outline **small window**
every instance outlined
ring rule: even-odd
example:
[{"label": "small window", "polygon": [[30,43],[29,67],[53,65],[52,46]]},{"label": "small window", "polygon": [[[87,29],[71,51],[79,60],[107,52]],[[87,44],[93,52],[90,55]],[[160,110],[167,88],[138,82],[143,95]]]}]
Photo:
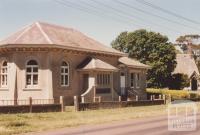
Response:
[{"label": "small window", "polygon": [[31,60],[27,62],[26,69],[26,85],[31,86],[38,85],[38,65],[37,61],[33,60]]},{"label": "small window", "polygon": [[69,84],[69,64],[67,62],[63,61],[61,65],[61,86],[68,86]]},{"label": "small window", "polygon": [[1,83],[1,87],[7,87],[7,83],[8,73],[7,70],[8,70],[7,66],[8,68],[7,63],[8,62],[4,61],[1,66],[1,75],[0,76],[1,80],[0,78]]}]

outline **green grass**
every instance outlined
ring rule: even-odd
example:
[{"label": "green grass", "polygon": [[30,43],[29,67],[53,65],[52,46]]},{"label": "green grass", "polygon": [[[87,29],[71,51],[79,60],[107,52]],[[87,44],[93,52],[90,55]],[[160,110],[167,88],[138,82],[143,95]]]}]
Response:
[{"label": "green grass", "polygon": [[139,118],[156,116],[163,115],[167,113],[166,111],[167,107],[166,105],[157,105],[157,106],[135,107],[131,107],[115,109],[111,109],[93,110],[89,111],[75,112],[72,107],[68,107],[66,108],[66,112],[48,113],[16,114],[0,114],[0,135],[7,135],[23,133],[32,132],[37,132],[52,129],[54,129],[66,127],[72,127],[89,124],[96,124],[108,122],[125,120]]}]

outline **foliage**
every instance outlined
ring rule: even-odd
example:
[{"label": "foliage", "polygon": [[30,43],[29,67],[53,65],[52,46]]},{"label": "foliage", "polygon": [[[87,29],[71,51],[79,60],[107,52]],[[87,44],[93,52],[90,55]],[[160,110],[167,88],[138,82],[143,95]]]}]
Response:
[{"label": "foliage", "polygon": [[200,35],[194,34],[196,35],[190,34],[192,35],[187,35],[181,36],[176,39],[176,42],[183,44],[186,43],[191,42],[196,39],[200,39]]},{"label": "foliage", "polygon": [[178,73],[179,74],[173,74],[170,80],[171,81],[169,85],[169,88],[172,89],[180,90],[184,88],[185,87],[189,87],[190,83],[190,81],[187,75]]},{"label": "foliage", "polygon": [[185,99],[190,97],[190,95],[189,91],[183,90],[174,90],[160,89],[153,89],[151,88],[146,90],[147,93],[157,94],[168,95],[166,96],[171,95],[172,98],[175,99]]},{"label": "foliage", "polygon": [[129,57],[135,58],[139,60],[139,61],[143,63],[151,66],[152,68],[148,71],[147,80],[148,87],[159,87],[157,88],[167,87],[169,82],[170,77],[176,65],[176,61],[175,60],[176,56],[176,52],[174,47],[172,43],[168,42],[168,38],[158,33],[153,32],[149,32],[143,29],[139,30],[137,30],[133,32],[123,32],[111,43],[112,47],[119,50],[129,54]]},{"label": "foliage", "polygon": [[160,94],[168,96],[170,95],[172,98],[173,99],[187,99],[185,100],[190,99],[200,99],[200,93],[192,92],[193,91],[181,90],[176,90],[160,89],[156,89],[150,88],[146,90],[147,93],[154,94]]}]

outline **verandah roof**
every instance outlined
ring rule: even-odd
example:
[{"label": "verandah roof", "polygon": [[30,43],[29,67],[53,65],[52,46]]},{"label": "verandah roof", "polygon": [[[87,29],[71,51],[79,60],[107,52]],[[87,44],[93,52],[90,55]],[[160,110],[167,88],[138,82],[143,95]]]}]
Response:
[{"label": "verandah roof", "polygon": [[148,65],[146,65],[136,60],[126,57],[121,57],[120,59],[119,57],[119,62],[126,65],[126,66],[136,68],[140,68],[148,69],[152,68]]}]

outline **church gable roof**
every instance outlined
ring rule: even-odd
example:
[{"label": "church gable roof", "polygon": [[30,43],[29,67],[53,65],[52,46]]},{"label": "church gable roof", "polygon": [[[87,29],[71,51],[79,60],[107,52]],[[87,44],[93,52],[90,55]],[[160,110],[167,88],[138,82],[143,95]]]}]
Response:
[{"label": "church gable roof", "polygon": [[180,73],[188,75],[189,79],[195,72],[198,76],[199,75],[199,71],[195,62],[194,58],[189,54],[177,54],[176,61],[177,61],[177,65],[173,73],[173,74]]}]

